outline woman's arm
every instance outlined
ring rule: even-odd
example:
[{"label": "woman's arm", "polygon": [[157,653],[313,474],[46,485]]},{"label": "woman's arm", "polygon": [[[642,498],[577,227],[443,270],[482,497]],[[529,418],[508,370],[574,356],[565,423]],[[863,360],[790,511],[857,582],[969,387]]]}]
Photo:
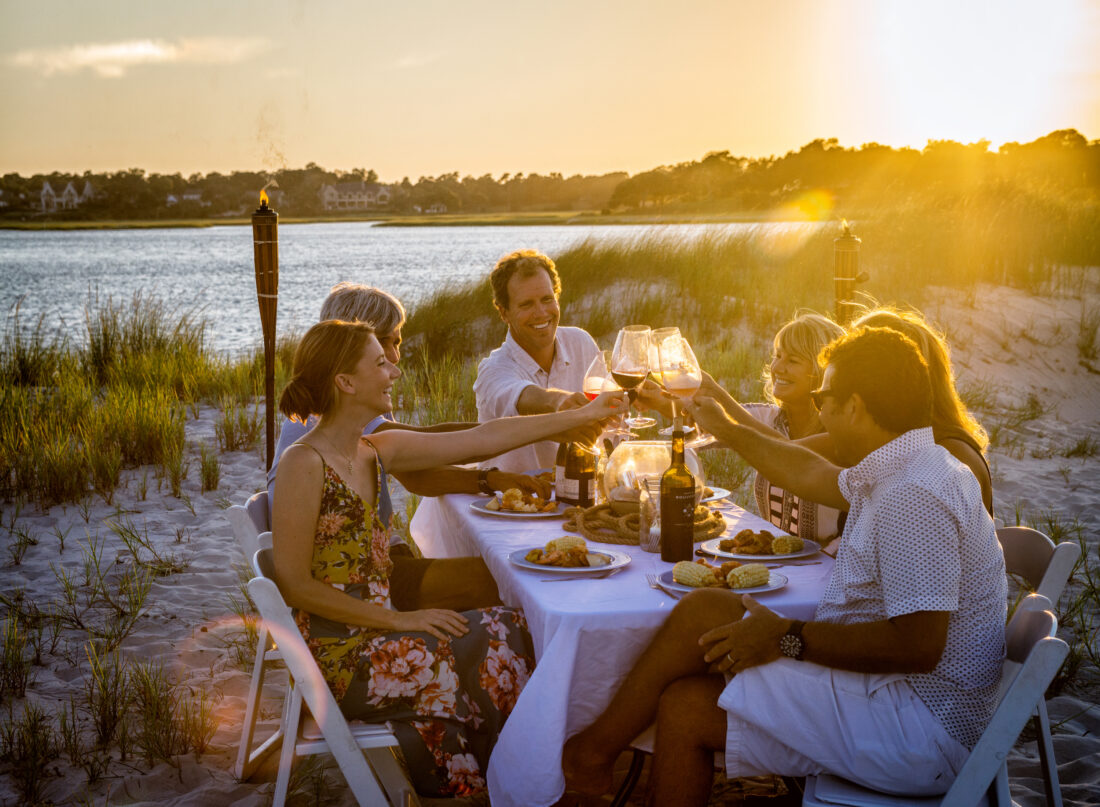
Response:
[{"label": "woman's arm", "polygon": [[275,485],[273,521],[273,554],[276,583],[288,605],[346,624],[400,631],[426,631],[441,639],[447,638],[445,631],[457,637],[467,633],[466,619],[455,612],[436,609],[407,612],[400,612],[360,600],[314,578],[311,571],[314,540],[322,497],[323,467],[320,456],[313,450],[301,444],[289,447],[282,457]]},{"label": "woman's arm", "polygon": [[703,380],[698,395],[714,398],[735,423],[752,428],[762,434],[779,439],[788,439],[785,435],[756,418],[707,373],[703,371]]},{"label": "woman's arm", "polygon": [[[478,482],[479,470],[462,468],[449,465],[416,471],[404,471],[393,475],[410,492],[422,496],[437,496],[453,493],[479,493]],[[486,481],[493,490],[502,491],[513,488],[548,499],[552,490],[550,483],[528,475],[510,473],[497,470],[487,472]]]},{"label": "woman's arm", "polygon": [[547,438],[552,435],[611,417],[624,409],[625,394],[619,391],[605,393],[581,407],[545,414],[502,418],[482,424],[474,429],[447,433],[427,434],[398,430],[391,430],[370,436],[369,440],[378,452],[384,466],[392,472],[417,470],[456,462],[473,455],[495,455],[519,446]]},{"label": "woman's arm", "polygon": [[740,453],[745,460],[774,484],[787,490],[802,498],[841,510],[847,510],[849,505],[840,492],[838,478],[841,469],[817,453],[788,440],[769,437],[749,427],[735,423],[713,398],[697,397],[684,404],[704,429],[715,435],[718,440]]}]

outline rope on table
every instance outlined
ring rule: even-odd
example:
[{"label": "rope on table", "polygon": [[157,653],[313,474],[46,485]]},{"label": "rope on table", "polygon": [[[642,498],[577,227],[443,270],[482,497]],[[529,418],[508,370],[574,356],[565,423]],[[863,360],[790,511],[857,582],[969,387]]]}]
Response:
[{"label": "rope on table", "polygon": [[[579,533],[587,540],[604,543],[637,545],[639,541],[640,516],[636,513],[619,516],[614,513],[609,504],[600,504],[589,508],[571,507],[564,511],[566,520],[563,526],[566,531]],[[725,530],[725,517],[719,512],[702,504],[695,507],[694,542],[700,542],[720,536]]]}]

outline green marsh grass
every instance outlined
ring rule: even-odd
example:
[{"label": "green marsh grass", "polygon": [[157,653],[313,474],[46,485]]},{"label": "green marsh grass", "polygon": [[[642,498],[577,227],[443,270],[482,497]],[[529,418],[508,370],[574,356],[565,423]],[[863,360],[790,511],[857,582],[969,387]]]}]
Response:
[{"label": "green marsh grass", "polygon": [[22,803],[29,805],[44,804],[45,787],[50,775],[50,765],[60,756],[61,746],[50,715],[38,703],[26,703],[19,718],[14,718],[9,710],[9,725],[5,732],[3,746],[10,768],[10,774],[14,781]]}]

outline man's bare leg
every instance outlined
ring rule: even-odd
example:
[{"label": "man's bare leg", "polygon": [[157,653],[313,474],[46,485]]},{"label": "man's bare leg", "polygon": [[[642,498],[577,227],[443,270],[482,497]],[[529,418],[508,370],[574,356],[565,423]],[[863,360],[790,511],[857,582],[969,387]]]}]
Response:
[{"label": "man's bare leg", "polygon": [[462,611],[499,605],[501,601],[497,585],[483,560],[478,557],[435,559],[427,569],[421,582],[418,608],[442,608]]},{"label": "man's bare leg", "polygon": [[716,703],[725,686],[725,678],[717,674],[705,674],[678,679],[666,688],[660,699],[657,717],[656,743],[650,773],[650,803],[664,807],[684,807],[707,804],[713,779],[715,751],[725,748],[726,714]]},{"label": "man's bare leg", "polygon": [[636,736],[655,720],[659,698],[667,687],[679,678],[703,674],[708,670],[697,638],[716,626],[740,620],[744,612],[740,597],[726,590],[702,589],[685,596],[676,606],[649,646],[638,660],[607,708],[592,725],[567,741],[563,751],[563,767],[567,789],[594,795],[605,793],[610,788],[614,761]]}]

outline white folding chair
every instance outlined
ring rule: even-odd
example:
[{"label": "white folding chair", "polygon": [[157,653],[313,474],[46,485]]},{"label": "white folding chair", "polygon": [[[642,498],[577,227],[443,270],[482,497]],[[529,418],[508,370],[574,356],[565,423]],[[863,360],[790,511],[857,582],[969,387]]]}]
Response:
[{"label": "white folding chair", "polygon": [[[282,709],[283,718],[278,729],[258,746],[253,748],[257,719],[268,665],[283,660],[282,654],[273,640],[265,622],[261,619],[257,629],[257,647],[247,696],[237,759],[234,770],[235,776],[242,781],[249,779],[265,758],[281,745],[284,735],[285,712],[289,707],[285,698]],[[271,548],[271,532],[264,532],[259,534],[256,542],[260,548]]]},{"label": "white folding chair", "polygon": [[[259,610],[265,626],[279,646],[292,679],[281,726],[283,740],[272,807],[281,807],[285,802],[292,768],[297,757],[331,752],[361,807],[389,804],[393,807],[416,807],[421,803],[393,753],[399,742],[386,724],[347,723],[295,624],[290,610],[272,579],[273,563],[270,548],[259,550],[254,557],[254,566],[259,575],[248,583],[249,592]],[[303,713],[303,705],[308,707],[309,715]]]},{"label": "white folding chair", "polygon": [[997,529],[997,536],[1003,550],[1007,572],[1022,577],[1035,592],[1046,597],[1055,608],[1080,554],[1080,546],[1072,541],[1056,544],[1042,532],[1028,527],[1016,526]]},{"label": "white folding chair", "polygon": [[236,538],[243,551],[245,563],[250,563],[255,552],[259,547],[257,539],[260,534],[270,529],[268,494],[265,490],[251,496],[244,505],[234,505],[228,508],[226,512]]},{"label": "white folding chair", "polygon": [[[1056,545],[1049,537],[1037,530],[1027,527],[1017,526],[997,529],[997,536],[1003,550],[1007,572],[1020,577],[1038,594],[1049,600],[1054,610],[1080,555],[1080,546],[1072,542],[1063,542]],[[1061,807],[1062,803],[1050,725],[1045,699],[1039,700],[1033,720],[1047,803],[1051,807]]]},{"label": "white folding chair", "polygon": [[[808,776],[802,807],[973,807],[979,805],[1006,807],[1013,804],[1009,795],[1007,773],[1004,761],[1020,732],[1068,653],[1068,645],[1056,637],[1057,620],[1053,613],[1030,604],[1017,610],[1006,629],[1007,654],[999,703],[989,723],[946,795],[933,797],[909,797],[884,794],[831,775]],[[1039,607],[1045,604],[1037,597]]]}]

